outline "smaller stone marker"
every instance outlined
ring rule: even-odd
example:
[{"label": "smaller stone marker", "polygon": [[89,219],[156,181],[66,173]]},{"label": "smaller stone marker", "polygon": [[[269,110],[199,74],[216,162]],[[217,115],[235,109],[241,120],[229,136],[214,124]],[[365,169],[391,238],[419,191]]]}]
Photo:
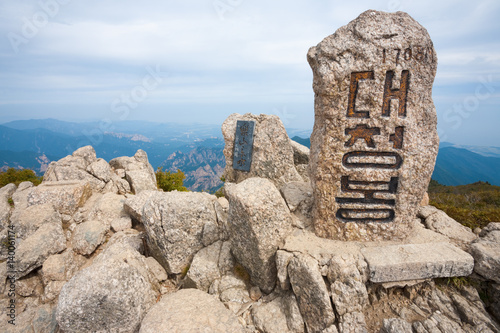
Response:
[{"label": "smaller stone marker", "polygon": [[437,66],[437,59],[432,42],[426,30],[405,12],[387,13],[370,10],[363,13],[357,18],[309,50],[308,57],[314,76],[313,86],[315,94],[315,124],[311,138],[310,173],[315,198],[314,221],[316,234],[321,237],[344,240],[390,240],[403,239],[410,233],[416,214],[416,210],[424,195],[433,170],[438,149],[437,119],[432,97],[432,86]]},{"label": "smaller stone marker", "polygon": [[249,172],[251,167],[253,146],[253,135],[255,123],[254,121],[248,121],[238,120],[236,126],[235,139],[234,143],[233,166],[234,169]]},{"label": "smaller stone marker", "polygon": [[294,152],[285,128],[278,116],[261,114],[257,115],[248,113],[243,115],[234,113],[225,120],[221,128],[225,143],[224,152],[226,163],[224,174],[226,182],[239,183],[246,179],[256,177],[269,179],[279,188],[285,184],[290,182],[303,180],[295,167],[294,160]]}]

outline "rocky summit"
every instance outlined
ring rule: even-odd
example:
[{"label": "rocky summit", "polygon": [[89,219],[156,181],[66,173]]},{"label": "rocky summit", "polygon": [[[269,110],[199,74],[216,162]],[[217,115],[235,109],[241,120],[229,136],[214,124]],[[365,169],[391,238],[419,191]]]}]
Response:
[{"label": "rocky summit", "polygon": [[[233,114],[221,125],[226,141],[226,181],[221,198],[207,193],[158,191],[154,172],[144,151],[107,162],[97,157],[90,145],[50,165],[40,186],[28,182],[0,188],[0,312],[2,332],[78,333],[95,332],[144,333],[148,332],[211,333],[445,333],[500,332],[500,223],[491,223],[476,234],[423,200],[434,157],[434,112],[429,92],[435,69],[435,55],[425,30],[405,13],[388,14],[368,11],[308,53],[315,73],[317,119],[312,150],[291,142],[278,116]],[[363,217],[345,211],[369,200],[386,208],[382,215],[371,212]],[[345,120],[348,95],[360,90],[352,105],[353,119]],[[382,83],[382,91],[370,97],[361,97],[369,88],[378,89]],[[410,84],[406,98],[401,97],[407,78]],[[390,106],[381,109],[386,93]],[[385,167],[360,167],[364,162]],[[377,51],[382,60],[371,63]],[[428,138],[423,137],[421,131],[428,128]],[[364,156],[347,155],[359,150]],[[400,164],[400,168],[389,169],[385,166]]]}]

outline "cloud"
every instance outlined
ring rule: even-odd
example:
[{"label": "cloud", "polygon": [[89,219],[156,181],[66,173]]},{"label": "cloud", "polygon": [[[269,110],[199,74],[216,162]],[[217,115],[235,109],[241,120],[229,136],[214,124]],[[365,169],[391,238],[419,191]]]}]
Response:
[{"label": "cloud", "polygon": [[[61,105],[94,104],[97,110],[107,110],[115,98],[134,89],[147,74],[147,68],[159,66],[168,74],[163,83],[151,93],[141,106],[145,118],[152,117],[163,104],[165,109],[183,104],[188,108],[202,104],[214,114],[227,115],[240,104],[260,106],[261,112],[287,106],[291,113],[313,115],[312,73],[306,60],[307,50],[367,9],[407,11],[429,31],[438,53],[439,62],[434,95],[447,108],[447,101],[461,95],[449,87],[455,87],[463,93],[473,92],[479,76],[492,74],[495,82],[499,82],[500,72],[499,14],[500,2],[492,0],[483,0],[474,2],[449,0],[437,1],[384,0],[374,1],[363,0],[352,3],[333,1],[280,0],[271,2],[260,0],[178,0],[137,2],[132,0],[87,1],[75,0],[44,0],[27,0],[22,2],[6,1],[0,3],[0,77],[1,113],[9,112],[8,104],[27,104],[50,117],[50,103]],[[41,5],[61,1],[58,8],[27,42],[18,45],[19,52],[15,54],[7,36],[12,33],[22,36],[24,26],[43,10]],[[190,110],[182,113],[190,120]],[[223,11],[217,5],[226,4]]]}]

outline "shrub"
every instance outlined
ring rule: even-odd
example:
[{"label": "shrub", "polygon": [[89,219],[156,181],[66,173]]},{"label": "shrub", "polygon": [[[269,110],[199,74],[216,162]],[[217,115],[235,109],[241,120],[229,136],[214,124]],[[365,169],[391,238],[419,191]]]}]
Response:
[{"label": "shrub", "polygon": [[178,191],[188,191],[188,189],[183,185],[183,181],[185,177],[184,173],[180,169],[175,173],[167,171],[163,171],[161,167],[159,167],[156,172],[157,186],[160,190],[161,189],[166,192],[177,190]]},{"label": "shrub", "polygon": [[448,186],[442,185],[433,180],[429,185],[428,192],[429,190],[430,203],[439,209],[443,210],[451,217],[464,225],[473,229],[477,227],[483,228],[490,222],[500,221],[500,187],[492,185],[486,182],[477,182],[472,184],[456,186]]},{"label": "shrub", "polygon": [[38,177],[33,170],[27,169],[20,169],[10,168],[4,172],[0,172],[0,188],[8,184],[13,183],[18,185],[22,182],[27,181],[31,181],[35,186],[40,184],[42,181],[42,177]]}]

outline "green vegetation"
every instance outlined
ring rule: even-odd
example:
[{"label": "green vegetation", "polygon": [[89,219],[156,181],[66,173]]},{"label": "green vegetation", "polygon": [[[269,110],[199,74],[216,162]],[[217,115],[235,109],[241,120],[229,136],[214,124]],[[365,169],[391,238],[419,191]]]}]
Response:
[{"label": "green vegetation", "polygon": [[183,182],[185,177],[184,173],[180,170],[175,173],[167,171],[163,171],[161,167],[159,167],[156,172],[157,185],[159,189],[161,189],[166,192],[175,191],[173,190],[182,191],[189,191],[185,186],[183,186]]},{"label": "green vegetation", "polygon": [[477,227],[484,228],[489,222],[496,222],[500,221],[500,186],[494,186],[486,182],[477,182],[469,185],[447,186],[440,184],[436,180],[431,180],[428,190],[430,200],[430,204],[444,211],[451,217],[464,225],[473,229]]},{"label": "green vegetation", "polygon": [[14,207],[14,202],[12,198],[8,198],[8,202],[11,207]]},{"label": "green vegetation", "polygon": [[[217,198],[224,197],[225,197],[224,186],[224,184],[213,194],[215,194]],[[220,178],[220,180],[224,183],[225,183],[225,178],[223,174]]]},{"label": "green vegetation", "polygon": [[13,168],[9,168],[6,172],[0,172],[0,188],[10,183],[14,183],[14,184],[18,185],[22,182],[27,181],[31,181],[35,186],[40,184],[42,181],[42,177],[38,177],[33,170],[27,169],[21,169],[21,170]]},{"label": "green vegetation", "polygon": [[235,263],[233,270],[233,273],[238,277],[242,279],[243,281],[248,282],[250,281],[250,276],[246,269],[240,264],[239,263]]}]

